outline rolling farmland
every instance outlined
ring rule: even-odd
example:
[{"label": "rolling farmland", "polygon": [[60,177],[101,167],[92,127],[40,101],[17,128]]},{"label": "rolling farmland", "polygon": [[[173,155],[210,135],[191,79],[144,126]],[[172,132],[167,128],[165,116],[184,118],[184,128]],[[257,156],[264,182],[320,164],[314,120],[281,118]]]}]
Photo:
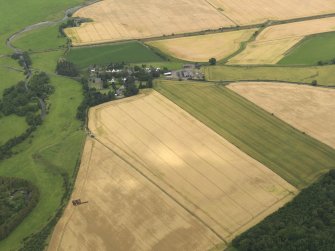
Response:
[{"label": "rolling farmland", "polygon": [[207,0],[210,3],[236,23],[242,25],[258,23],[262,23],[268,20],[284,20],[302,17],[311,16],[335,12],[335,2],[331,0],[305,0],[302,7],[302,0],[274,0],[270,1],[266,0],[252,0],[254,1],[247,0]]},{"label": "rolling farmland", "polygon": [[273,113],[278,117],[289,124],[328,145],[335,148],[335,119],[332,115],[335,108],[335,90],[333,89],[320,88],[302,85],[298,85],[274,83],[240,83],[228,85],[228,88],[241,95],[262,108],[271,113]]},{"label": "rolling farmland", "polygon": [[[89,203],[75,208],[70,204],[55,231],[49,250],[53,250],[58,246],[59,250],[82,249],[90,249],[91,245],[96,245],[102,250],[115,247],[120,250],[205,250],[221,242],[228,242],[235,236],[252,226],[290,200],[297,190],[270,170],[244,153],[203,124],[154,90],[138,96],[95,107],[90,110],[89,128],[94,134],[95,140],[88,139],[73,199],[80,197]],[[85,239],[91,242],[81,241]]]},{"label": "rolling farmland", "polygon": [[209,58],[213,57],[220,60],[230,55],[239,49],[241,42],[247,41],[257,29],[250,29],[248,30],[244,30],[221,33],[205,35],[186,37],[181,38],[169,39],[162,40],[149,42],[146,44],[157,48],[163,52],[176,58],[188,61],[199,62],[207,62]]},{"label": "rolling farmland", "polygon": [[313,80],[318,80],[318,85],[327,86],[335,86],[335,76],[333,73],[335,70],[335,66],[331,65],[320,67],[319,66],[305,67],[293,67],[253,66],[219,66],[205,67],[204,71],[207,81],[226,81],[230,82],[247,81],[283,81],[287,82],[312,83]]},{"label": "rolling farmland", "polygon": [[306,36],[319,33],[334,31],[335,29],[335,17],[321,19],[304,21],[300,22],[277,25],[267,28],[260,33],[256,40],[248,44],[247,48],[241,53],[229,60],[229,64],[274,64],[281,60],[285,55],[286,52],[300,41]]},{"label": "rolling farmland", "polygon": [[157,85],[156,89],[198,119],[207,125],[230,142],[246,153],[262,163],[298,188],[303,188],[314,182],[320,175],[330,169],[334,168],[335,160],[335,151],[331,148],[304,134],[266,112],[222,85],[192,82],[183,82],[159,81]]},{"label": "rolling farmland", "polygon": [[128,63],[151,62],[159,62],[164,60],[157,55],[151,50],[142,44],[138,42],[126,42],[124,43],[120,43],[109,45],[96,46],[90,47],[74,48],[67,54],[67,59],[74,63],[81,68],[87,67],[91,65],[98,64],[106,65],[111,63],[122,62]]},{"label": "rolling farmland", "polygon": [[94,22],[83,23],[80,27],[69,28],[65,30],[66,34],[71,38],[73,45],[81,45],[133,39],[153,37],[212,29],[217,29],[224,26],[227,27],[235,25],[231,21],[206,2],[202,0],[187,0],[183,1],[173,0],[149,0],[145,1],[137,0],[125,0],[121,1],[113,0],[105,0],[81,9],[74,14],[74,16],[89,18],[94,20]]},{"label": "rolling farmland", "polygon": [[335,59],[335,31],[330,33],[321,34],[308,37],[303,40],[295,47],[290,50],[278,63],[280,65],[315,65],[320,62],[328,63]]}]

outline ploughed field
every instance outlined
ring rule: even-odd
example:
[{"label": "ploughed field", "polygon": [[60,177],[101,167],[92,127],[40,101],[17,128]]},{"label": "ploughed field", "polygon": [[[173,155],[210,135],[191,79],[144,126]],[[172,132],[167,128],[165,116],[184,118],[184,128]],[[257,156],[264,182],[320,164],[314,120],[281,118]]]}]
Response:
[{"label": "ploughed field", "polygon": [[102,105],[91,109],[89,115],[89,128],[95,137],[87,140],[75,189],[71,199],[80,199],[89,203],[74,207],[68,206],[53,235],[49,250],[89,250],[93,248],[103,250],[207,250],[216,244],[229,242],[236,236],[257,223],[290,200],[296,192],[295,188],[275,173],[243,152],[225,139],[156,91],[149,91],[138,96]]},{"label": "ploughed field", "polygon": [[267,83],[261,82],[257,83],[238,83],[229,85],[228,88],[242,96],[271,113],[273,113],[278,117],[289,124],[328,145],[335,148],[335,117],[331,115],[335,109],[335,89],[330,89],[301,85],[277,83]]}]

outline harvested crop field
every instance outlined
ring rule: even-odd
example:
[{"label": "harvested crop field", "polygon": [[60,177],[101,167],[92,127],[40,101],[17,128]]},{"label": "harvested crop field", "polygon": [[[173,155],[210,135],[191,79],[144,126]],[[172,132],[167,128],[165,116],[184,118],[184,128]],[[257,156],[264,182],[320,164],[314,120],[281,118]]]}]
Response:
[{"label": "harvested crop field", "polygon": [[144,1],[138,0],[125,0],[121,1],[113,0],[105,0],[83,8],[76,12],[74,16],[89,18],[94,20],[94,22],[84,23],[80,27],[70,28],[65,30],[66,34],[70,37],[74,45],[80,45],[134,39],[152,37],[198,31],[209,29],[216,29],[224,26],[227,27],[235,25],[229,19],[206,2],[202,0],[186,0],[182,1],[174,0],[148,0]]},{"label": "harvested crop field", "polygon": [[295,195],[296,189],[270,170],[244,153],[173,103],[156,92],[152,91],[132,98],[113,102],[91,109],[90,114],[89,127],[96,137],[87,141],[82,163],[73,198],[80,198],[89,202],[75,208],[69,205],[55,232],[49,249],[54,251],[58,245],[59,250],[89,250],[93,246],[101,250],[206,250],[220,243],[229,241],[235,236],[255,224],[287,202]]},{"label": "harvested crop field", "polygon": [[330,89],[300,85],[278,83],[260,82],[258,83],[238,83],[229,85],[229,88],[261,107],[300,130],[305,132],[313,137],[330,146],[335,148],[335,118],[333,115],[335,108],[335,89]]},{"label": "harvested crop field", "polygon": [[246,0],[207,0],[215,7],[223,12],[227,16],[236,22],[237,24],[242,25],[260,23],[270,20],[284,20],[330,13],[335,13],[335,2],[332,0],[271,0],[273,1],[265,0],[252,0],[254,1]]},{"label": "harvested crop field", "polygon": [[253,158],[257,160],[295,186],[299,188],[304,188],[317,180],[322,174],[335,167],[335,150],[311,137],[304,134],[294,128],[276,117],[265,111],[249,101],[220,84],[213,83],[182,81],[162,81],[156,81],[155,89],[184,109],[233,144]]},{"label": "harvested crop field", "polygon": [[195,36],[181,38],[169,39],[162,40],[149,42],[146,44],[157,48],[163,52],[176,58],[188,61],[199,62],[206,62],[213,57],[220,60],[230,55],[239,49],[242,42],[247,41],[257,29],[250,29],[248,30],[243,30],[228,32],[214,34]]},{"label": "harvested crop field", "polygon": [[272,26],[262,31],[256,39],[256,40],[248,44],[246,49],[236,56],[229,60],[229,64],[274,64],[281,60],[289,50],[299,42],[306,36],[321,33],[333,31],[335,30],[335,17],[321,19],[285,24]]}]

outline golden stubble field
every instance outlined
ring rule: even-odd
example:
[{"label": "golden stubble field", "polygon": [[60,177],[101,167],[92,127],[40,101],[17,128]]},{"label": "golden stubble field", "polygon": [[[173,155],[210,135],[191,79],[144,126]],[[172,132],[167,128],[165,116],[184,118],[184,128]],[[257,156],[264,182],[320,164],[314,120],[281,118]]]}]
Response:
[{"label": "golden stubble field", "polygon": [[228,32],[204,35],[162,40],[157,41],[153,41],[146,43],[149,45],[157,48],[163,52],[176,58],[188,61],[199,62],[206,62],[213,57],[220,60],[230,55],[236,51],[240,48],[241,42],[247,41],[257,29],[250,29],[248,30],[243,30]]},{"label": "golden stubble field", "polygon": [[229,60],[229,64],[274,64],[284,57],[287,51],[290,49],[305,37],[309,35],[333,31],[335,31],[335,16],[330,18],[328,18],[292,23],[272,26],[262,31],[256,39],[256,40],[248,44],[246,49],[236,56]]},{"label": "golden stubble field", "polygon": [[297,190],[269,169],[242,152],[230,143],[157,92],[151,91],[141,95],[92,108],[89,114],[89,128],[96,137],[87,141],[73,198],[80,198],[89,202],[78,207],[68,206],[53,235],[49,250],[141,250],[207,250],[216,244],[230,241],[233,237],[249,228],[282,206],[294,196]]},{"label": "golden stubble field", "polygon": [[159,36],[199,31],[209,29],[217,29],[221,27],[227,27],[235,25],[230,20],[205,1],[201,0],[185,0],[181,1],[177,0],[124,0],[120,1],[116,0],[105,0],[83,8],[76,12],[74,16],[89,18],[93,19],[94,22],[85,23],[79,27],[71,28],[65,30],[66,34],[72,39],[73,45],[81,45],[133,39],[145,38]]},{"label": "golden stubble field", "polygon": [[229,85],[228,88],[243,96],[252,102],[271,113],[273,113],[279,118],[300,130],[328,145],[335,148],[335,116],[333,116],[335,109],[335,89],[331,89],[301,85],[277,83],[260,83],[237,83]]},{"label": "golden stubble field", "polygon": [[217,8],[230,18],[240,25],[260,23],[270,20],[284,20],[309,16],[313,16],[322,14],[333,13],[335,12],[335,1],[331,0],[256,0],[209,0],[207,1]]}]

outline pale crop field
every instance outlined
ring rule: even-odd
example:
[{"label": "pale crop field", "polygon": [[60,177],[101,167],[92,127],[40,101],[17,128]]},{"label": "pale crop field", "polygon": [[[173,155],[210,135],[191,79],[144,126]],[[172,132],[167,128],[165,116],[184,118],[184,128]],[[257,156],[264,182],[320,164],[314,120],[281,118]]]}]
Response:
[{"label": "pale crop field", "polygon": [[229,85],[228,88],[234,91],[271,113],[300,130],[311,136],[332,147],[335,148],[335,118],[333,115],[335,108],[335,89],[330,89],[301,85],[277,83],[238,83]]},{"label": "pale crop field", "polygon": [[126,251],[135,250],[207,250],[221,241],[217,236],[170,198],[163,193],[154,185],[135,170],[132,165],[138,161],[133,159],[128,162],[98,142],[88,138],[86,142],[80,169],[73,194],[71,199],[80,199],[89,203],[74,207],[71,202],[66,209],[64,214],[57,225],[49,245],[48,251],[61,250],[67,251],[74,250],[111,250]]},{"label": "pale crop field", "polygon": [[243,30],[228,32],[213,34],[204,35],[170,39],[149,42],[146,44],[157,48],[163,52],[176,58],[188,61],[199,62],[206,62],[213,57],[220,60],[230,55],[239,49],[242,42],[244,42],[248,40],[257,29],[250,29],[248,30]]},{"label": "pale crop field", "polygon": [[306,21],[272,26],[262,31],[255,41],[249,43],[245,50],[236,56],[229,60],[229,64],[274,64],[284,57],[288,50],[289,50],[306,36],[321,33],[333,31],[335,30],[335,17]]},{"label": "pale crop field", "polygon": [[268,20],[284,20],[309,16],[313,16],[322,14],[333,13],[335,12],[335,2],[331,0],[260,0],[208,0],[210,3],[235,22],[240,25],[262,23]]},{"label": "pale crop field", "polygon": [[116,0],[105,0],[83,8],[76,12],[74,16],[90,18],[95,22],[84,23],[79,27],[66,29],[65,32],[71,38],[74,45],[80,45],[143,38],[159,36],[198,31],[209,29],[217,29],[221,27],[227,27],[235,25],[230,20],[205,1],[201,0],[186,0],[182,1],[176,0],[124,0],[120,1]]},{"label": "pale crop field", "polygon": [[235,236],[257,223],[283,205],[295,195],[296,189],[272,171],[242,152],[233,145],[160,94],[154,91],[127,99],[113,102],[91,109],[89,115],[89,127],[95,137],[87,142],[75,191],[72,197],[88,201],[88,203],[75,208],[69,205],[54,234],[50,250],[58,246],[60,250],[88,250],[94,246],[101,250],[205,250],[219,243],[228,242]]}]

